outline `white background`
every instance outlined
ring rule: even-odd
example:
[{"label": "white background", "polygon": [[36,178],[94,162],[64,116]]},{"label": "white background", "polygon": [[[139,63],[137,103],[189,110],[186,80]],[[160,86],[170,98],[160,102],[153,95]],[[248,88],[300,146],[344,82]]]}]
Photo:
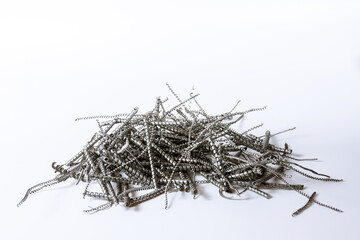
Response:
[{"label": "white background", "polygon": [[[360,1],[260,1],[256,0],[220,1],[183,0],[179,1],[76,1],[4,1],[0,1],[0,77],[1,215],[1,239],[206,239],[357,239],[360,232],[359,182],[360,162],[359,156],[360,138],[359,124],[360,56]],[[127,113],[137,105],[143,113],[153,108],[156,96],[170,97],[168,108],[176,102],[166,87],[165,82],[169,83],[184,100],[193,87],[200,94],[199,101],[209,114],[227,112],[241,98],[240,110],[267,105],[267,111],[249,114],[238,128],[243,129],[263,122],[265,127],[253,133],[262,134],[267,130],[275,132],[296,126],[296,130],[273,138],[271,142],[282,145],[286,142],[302,157],[318,157],[319,161],[305,163],[310,167],[346,181],[339,183],[327,183],[312,181],[293,174],[291,181],[305,184],[307,193],[318,192],[318,200],[345,210],[341,214],[315,205],[294,219],[290,214],[304,204],[307,199],[292,191],[267,191],[274,197],[269,201],[256,195],[249,195],[249,200],[231,201],[221,198],[213,186],[202,186],[200,198],[193,200],[190,194],[170,193],[170,210],[164,210],[164,195],[131,209],[125,209],[121,205],[93,215],[84,214],[81,210],[100,204],[82,197],[83,185],[74,186],[72,180],[32,195],[20,208],[15,207],[28,187],[53,177],[51,162],[64,163],[82,148],[97,128],[96,121],[73,121],[77,117],[98,114]]]}]

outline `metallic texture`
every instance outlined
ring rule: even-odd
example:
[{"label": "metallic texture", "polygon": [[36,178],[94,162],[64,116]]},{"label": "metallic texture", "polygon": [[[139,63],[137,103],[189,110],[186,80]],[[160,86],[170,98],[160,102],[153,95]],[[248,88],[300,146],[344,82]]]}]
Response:
[{"label": "metallic texture", "polygon": [[[128,114],[104,115],[79,118],[75,120],[96,119],[99,129],[79,152],[72,158],[63,164],[52,163],[52,167],[57,175],[52,179],[29,188],[18,206],[24,203],[30,195],[42,189],[59,183],[71,178],[86,185],[83,196],[103,200],[107,203],[83,211],[87,213],[94,213],[122,203],[126,207],[134,206],[165,193],[165,207],[168,208],[167,192],[178,191],[188,192],[194,196],[201,196],[198,190],[198,184],[211,184],[217,187],[221,196],[230,199],[238,199],[243,192],[248,191],[269,199],[271,196],[263,190],[270,189],[292,190],[309,199],[308,203],[292,215],[297,215],[312,203],[337,211],[342,211],[313,199],[315,195],[309,196],[301,190],[305,187],[301,184],[290,184],[283,170],[288,170],[314,180],[329,182],[334,181],[343,181],[302,166],[298,162],[312,159],[298,159],[291,155],[292,151],[286,143],[283,148],[270,143],[270,137],[295,129],[290,129],[271,135],[270,131],[266,131],[264,136],[255,136],[249,132],[262,126],[262,123],[240,133],[231,128],[242,120],[246,114],[257,111],[262,111],[267,107],[255,108],[244,111],[234,112],[239,102],[228,112],[217,115],[209,115],[199,103],[197,98],[200,94],[191,94],[186,100],[182,100],[168,84],[166,85],[179,103],[166,111],[163,100],[157,96],[154,109],[142,114],[138,113],[139,108],[135,108]],[[100,186],[102,192],[88,192],[88,187],[94,184]],[[150,192],[140,195],[141,191],[150,191]],[[111,118],[99,123],[102,118]],[[236,197],[227,197],[231,193]]]}]

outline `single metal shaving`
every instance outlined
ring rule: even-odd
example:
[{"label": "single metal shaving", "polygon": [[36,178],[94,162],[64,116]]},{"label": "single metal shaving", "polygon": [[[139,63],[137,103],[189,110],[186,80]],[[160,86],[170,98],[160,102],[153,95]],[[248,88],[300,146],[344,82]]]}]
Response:
[{"label": "single metal shaving", "polygon": [[[105,200],[105,204],[83,211],[88,213],[96,212],[121,203],[126,207],[131,207],[165,193],[166,207],[168,207],[167,192],[182,191],[191,193],[194,197],[200,194],[198,184],[213,184],[218,188],[221,196],[230,199],[239,199],[246,190],[267,198],[271,198],[265,189],[281,189],[294,190],[319,205],[341,212],[341,210],[319,202],[302,191],[304,185],[298,184],[290,184],[283,170],[290,170],[312,179],[322,181],[342,181],[314,171],[295,162],[302,161],[291,156],[292,152],[285,143],[284,148],[270,144],[271,133],[267,130],[264,136],[257,137],[248,132],[262,125],[256,126],[241,134],[231,127],[250,112],[263,110],[265,108],[258,108],[240,112],[233,112],[236,106],[229,112],[223,114],[211,116],[207,114],[199,104],[197,100],[198,94],[182,102],[169,85],[168,87],[173,94],[180,103],[166,111],[164,103],[158,96],[154,109],[144,114],[138,114],[138,107],[128,114],[120,114],[113,116],[97,116],[76,119],[89,119],[112,118],[103,122],[98,121],[99,129],[81,151],[67,162],[59,165],[53,162],[52,166],[58,174],[54,179],[38,184],[30,188],[18,205],[22,205],[29,195],[49,186],[71,179],[87,183],[83,195],[89,197]],[[91,184],[99,184],[101,192],[90,192],[87,187]],[[193,109],[192,105],[197,107]],[[278,181],[274,183],[273,179]]]}]

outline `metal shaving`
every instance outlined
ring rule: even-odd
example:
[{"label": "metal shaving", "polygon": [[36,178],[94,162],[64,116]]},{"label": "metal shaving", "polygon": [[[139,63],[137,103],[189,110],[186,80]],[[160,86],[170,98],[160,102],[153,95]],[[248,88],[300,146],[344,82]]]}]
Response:
[{"label": "metal shaving", "polygon": [[[300,159],[295,158],[291,155],[292,151],[287,145],[280,147],[270,143],[270,139],[273,135],[267,130],[264,136],[256,136],[249,133],[260,126],[256,126],[242,133],[233,130],[232,126],[237,123],[248,113],[265,109],[259,108],[238,112],[231,111],[218,115],[211,116],[206,113],[197,101],[198,94],[182,102],[172,89],[168,86],[173,95],[179,100],[179,104],[167,110],[164,106],[164,102],[158,96],[154,109],[144,114],[138,114],[138,107],[128,114],[120,114],[113,116],[99,116],[80,118],[76,120],[111,118],[99,123],[99,131],[95,133],[83,149],[67,162],[60,165],[53,163],[52,167],[58,174],[51,180],[35,185],[28,190],[18,206],[25,202],[29,195],[49,186],[71,179],[75,179],[77,183],[82,182],[87,183],[82,196],[105,200],[103,205],[83,211],[90,213],[96,212],[121,203],[124,207],[131,207],[165,193],[165,207],[168,208],[168,202],[167,193],[175,191],[188,192],[195,197],[201,194],[198,189],[199,184],[211,184],[217,187],[221,196],[230,199],[240,199],[245,191],[249,191],[266,198],[271,198],[265,189],[281,189],[294,190],[307,198],[311,197],[302,191],[304,186],[300,184],[290,184],[284,171],[289,170],[318,181],[343,181],[339,179],[334,179],[327,175],[318,173],[297,163]],[[341,210],[319,202],[312,195],[311,202],[341,212]],[[88,191],[89,185],[100,185],[101,191],[97,192]],[[274,184],[273,178],[277,180]]]}]

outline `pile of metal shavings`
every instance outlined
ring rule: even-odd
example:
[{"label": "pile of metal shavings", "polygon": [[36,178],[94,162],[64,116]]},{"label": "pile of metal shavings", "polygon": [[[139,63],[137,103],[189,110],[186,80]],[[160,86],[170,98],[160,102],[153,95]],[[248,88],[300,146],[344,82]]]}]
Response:
[{"label": "pile of metal shavings", "polygon": [[[75,120],[111,118],[100,123],[97,119],[100,131],[96,132],[84,148],[66,163],[59,165],[53,162],[52,166],[58,174],[55,178],[31,187],[17,206],[25,202],[29,195],[49,186],[71,179],[87,184],[82,196],[105,200],[105,204],[83,211],[90,213],[99,211],[121,203],[126,207],[131,207],[165,193],[166,209],[168,205],[167,193],[175,191],[190,192],[194,197],[200,194],[198,190],[199,184],[213,184],[218,188],[221,196],[230,199],[241,199],[243,192],[250,191],[268,199],[272,197],[265,191],[268,189],[294,190],[309,199],[305,206],[294,212],[293,216],[297,215],[313,203],[341,212],[341,210],[322,203],[315,199],[315,193],[310,196],[302,191],[304,186],[300,184],[290,184],[284,171],[289,170],[315,180],[322,181],[342,181],[300,165],[298,161],[311,160],[315,159],[298,159],[292,156],[287,144],[282,148],[269,143],[271,137],[277,135],[266,131],[264,136],[256,136],[248,133],[261,125],[254,127],[242,133],[233,130],[232,126],[250,112],[263,110],[265,108],[258,108],[240,112],[233,112],[237,105],[229,112],[219,115],[210,116],[205,112],[196,99],[198,95],[192,95],[183,102],[168,85],[170,90],[180,103],[167,111],[164,106],[164,102],[158,96],[154,109],[144,114],[138,114],[138,107],[130,113],[111,116],[99,116],[80,118]],[[92,192],[87,190],[90,184],[98,184],[101,188],[101,192]],[[197,106],[195,111],[192,106]]]}]

